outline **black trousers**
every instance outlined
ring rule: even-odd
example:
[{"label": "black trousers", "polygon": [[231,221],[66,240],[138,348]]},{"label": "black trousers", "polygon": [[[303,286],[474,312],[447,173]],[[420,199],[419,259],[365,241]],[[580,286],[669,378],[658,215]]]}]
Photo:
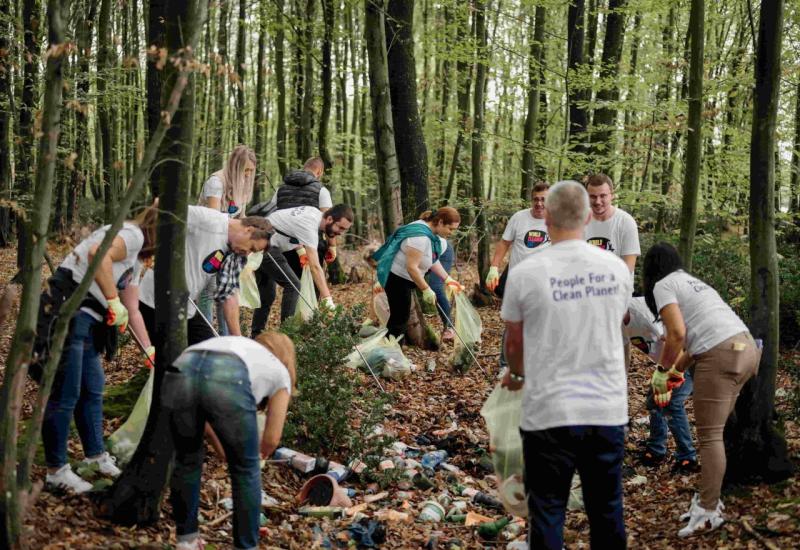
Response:
[{"label": "black trousers", "polygon": [[[214,333],[209,325],[204,321],[198,312],[192,317],[187,320],[187,334],[189,346],[196,344],[214,337]],[[155,310],[140,301],[139,309],[144,321],[147,330],[154,345],[164,335],[156,334],[155,317]]]},{"label": "black trousers", "polygon": [[410,310],[413,290],[417,287],[414,282],[407,280],[390,272],[385,288],[390,310],[390,315],[387,324],[388,334],[397,337],[405,334],[410,316]]}]

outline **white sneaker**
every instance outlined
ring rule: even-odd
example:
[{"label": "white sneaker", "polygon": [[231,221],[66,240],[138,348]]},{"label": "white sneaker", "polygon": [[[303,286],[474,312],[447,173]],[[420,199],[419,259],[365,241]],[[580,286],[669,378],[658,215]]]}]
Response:
[{"label": "white sneaker", "polygon": [[725,521],[722,512],[725,506],[719,500],[714,510],[707,510],[701,507],[698,503],[689,513],[689,521],[686,527],[682,528],[678,533],[679,537],[687,537],[699,531],[710,531],[719,527]]},{"label": "white sneaker", "polygon": [[688,511],[681,515],[679,519],[682,521],[687,521],[699,505],[699,493],[695,493],[691,500],[690,507]]},{"label": "white sneaker", "polygon": [[99,472],[105,475],[116,477],[121,474],[121,470],[116,465],[116,458],[112,456],[107,452],[105,452],[95,457],[86,458],[84,462],[88,464],[97,464]]},{"label": "white sneaker", "polygon": [[174,550],[205,550],[205,541],[199,536],[191,541],[178,542]]},{"label": "white sneaker", "polygon": [[77,494],[81,494],[89,491],[93,488],[91,484],[73,472],[69,464],[66,464],[53,474],[48,473],[46,476],[46,484],[50,486],[68,491]]}]

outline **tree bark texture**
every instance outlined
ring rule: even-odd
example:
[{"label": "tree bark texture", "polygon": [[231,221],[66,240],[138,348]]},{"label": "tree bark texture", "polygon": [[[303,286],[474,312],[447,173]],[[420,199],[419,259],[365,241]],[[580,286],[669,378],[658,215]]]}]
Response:
[{"label": "tree bark texture", "polygon": [[314,26],[316,15],[316,6],[317,0],[307,0],[305,14],[303,39],[304,57],[303,69],[304,73],[303,82],[303,92],[298,154],[299,160],[303,162],[313,155],[313,130],[314,92],[314,76],[316,68],[314,57]]},{"label": "tree bark texture", "polygon": [[287,171],[287,146],[286,141],[287,137],[286,116],[286,87],[284,65],[284,43],[285,35],[283,15],[284,5],[284,0],[275,0],[275,4],[277,24],[274,36],[275,66],[274,66],[277,97],[276,112],[277,121],[276,138],[276,153],[278,166],[281,178]]},{"label": "tree bark texture", "polygon": [[[225,119],[227,100],[229,66],[228,65],[228,53],[230,0],[219,0],[219,22],[217,38],[217,46],[216,69],[214,79],[216,83],[215,90],[215,117],[213,129],[209,126],[208,130],[214,133],[215,137],[213,149],[213,153],[210,158],[209,172],[213,172],[222,168],[226,159],[226,148],[225,132],[226,128]],[[164,145],[169,146],[169,137]]]},{"label": "tree bark texture", "polygon": [[[146,69],[147,123],[148,138],[152,136],[158,127],[161,119],[161,97],[163,89],[163,71],[160,66],[160,62],[160,56],[148,56]],[[163,16],[168,0],[149,0],[147,18],[148,22],[147,33],[147,39],[148,49],[159,51],[167,46]],[[155,164],[151,178],[151,194],[157,197],[159,192],[158,184],[162,167],[160,164]],[[216,139],[216,130],[209,128],[208,132],[213,132]]]},{"label": "tree bark texture", "polygon": [[402,186],[403,208],[405,223],[412,221],[424,211],[429,209],[428,186],[428,171],[427,150],[417,102],[417,84],[413,34],[414,0],[389,0],[385,22],[391,104],[395,133],[395,142]]},{"label": "tree bark texture", "polygon": [[476,237],[478,242],[478,266],[479,282],[481,290],[485,290],[485,276],[489,268],[489,240],[487,228],[487,217],[484,204],[484,188],[482,168],[484,151],[483,142],[484,116],[484,86],[486,78],[488,58],[487,45],[486,16],[487,0],[475,0],[475,22],[476,50],[477,54],[474,101],[473,107],[474,119],[472,138],[471,166],[472,170],[472,199],[476,209],[475,220]]},{"label": "tree bark texture", "polygon": [[796,87],[795,98],[794,131],[794,140],[792,152],[791,169],[791,181],[790,185],[791,189],[791,194],[790,211],[796,214],[800,211],[800,81],[799,79]]},{"label": "tree bark texture", "polygon": [[324,34],[321,48],[322,58],[321,83],[322,91],[322,106],[320,116],[318,136],[318,144],[319,156],[323,159],[326,169],[331,169],[333,165],[333,160],[328,147],[328,129],[332,100],[332,53],[333,31],[335,19],[333,0],[321,0],[324,26]]},{"label": "tree bark texture", "polygon": [[102,184],[105,208],[104,213],[104,219],[108,222],[113,215],[113,211],[118,200],[117,193],[117,170],[115,166],[115,126],[112,114],[111,100],[107,93],[108,82],[112,77],[113,60],[114,54],[112,53],[114,46],[111,42],[111,0],[101,0],[98,27],[98,44],[97,67],[99,76],[96,83],[98,92],[98,125],[100,133],[99,137],[101,144],[101,160],[98,164],[98,170]]},{"label": "tree bark texture", "polygon": [[569,138],[576,152],[585,152],[588,126],[588,116],[586,107],[582,104],[586,99],[585,86],[579,82],[584,63],[584,28],[585,0],[574,0],[569,4],[567,30],[568,36],[567,45],[569,82],[568,87],[569,117]]},{"label": "tree bark texture", "polygon": [[237,112],[235,117],[237,129],[237,142],[240,144],[248,143],[247,130],[248,126],[247,121],[245,96],[247,76],[246,72],[247,64],[246,56],[247,38],[246,26],[247,10],[248,0],[239,0],[238,11],[238,27],[236,61],[236,72],[238,76],[236,88],[236,96]]},{"label": "tree bark texture", "polygon": [[[472,48],[465,47],[459,52],[456,64],[457,82],[457,98],[459,118],[459,126],[446,188],[442,201],[445,205],[452,197],[460,164],[459,160],[462,146],[471,123],[470,118],[470,107],[469,103],[473,68],[474,53]],[[457,6],[457,43],[461,45],[467,45],[473,38],[470,26],[471,1],[465,5]]]},{"label": "tree bark texture", "polygon": [[[0,70],[0,196],[9,197],[13,188],[12,181],[12,120],[15,110],[15,105],[13,89],[14,67],[13,59],[10,53],[10,43],[9,36],[13,36],[13,27],[10,22],[0,21],[0,53]],[[11,209],[4,207],[0,207],[0,247],[7,247],[10,241],[11,217]],[[0,12],[10,14],[12,6],[11,0],[0,0]]]},{"label": "tree bark texture", "polygon": [[546,8],[542,6],[537,6],[535,12],[532,36],[530,40],[528,72],[528,86],[527,111],[524,129],[522,163],[521,169],[522,173],[522,182],[519,195],[524,202],[530,200],[530,193],[538,176],[536,169],[534,146],[538,134],[540,93],[540,67],[542,59],[542,46],[544,39],[544,32],[546,20]]},{"label": "tree bark texture", "polygon": [[268,118],[266,113],[265,96],[266,81],[268,77],[267,72],[266,46],[267,42],[269,21],[266,2],[259,2],[259,32],[257,62],[256,95],[255,122],[255,150],[257,161],[257,173],[252,202],[256,204],[262,201],[262,189],[266,184],[265,180],[267,172],[266,163],[266,144],[268,132]]}]

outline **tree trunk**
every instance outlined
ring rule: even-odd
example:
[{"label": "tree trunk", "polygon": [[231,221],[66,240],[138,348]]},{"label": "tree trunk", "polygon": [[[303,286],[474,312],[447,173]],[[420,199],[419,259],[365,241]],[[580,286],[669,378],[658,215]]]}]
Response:
[{"label": "tree trunk", "polygon": [[266,49],[269,21],[267,11],[267,4],[259,1],[259,31],[257,63],[256,98],[255,127],[256,132],[255,139],[255,151],[257,159],[257,174],[252,203],[256,204],[262,201],[262,189],[266,184],[267,167],[266,162],[266,142],[268,131],[268,118],[265,112],[265,89],[267,77],[267,68]]},{"label": "tree trunk", "polygon": [[[161,497],[168,478],[174,451],[167,414],[162,406],[160,389],[166,369],[186,346],[186,315],[187,295],[184,265],[186,220],[189,188],[191,180],[193,93],[194,82],[191,73],[180,71],[170,63],[165,66],[165,81],[187,80],[183,95],[165,97],[164,102],[173,106],[180,105],[175,111],[167,134],[166,157],[174,160],[163,164],[159,208],[170,215],[159,215],[157,242],[169,242],[170,247],[157,247],[155,262],[155,299],[160,306],[156,310],[156,329],[153,340],[156,347],[156,359],[153,398],[147,423],[139,445],[129,464],[108,492],[101,506],[101,513],[119,524],[149,524],[159,519]],[[169,52],[175,55],[183,48],[194,50],[205,22],[208,3],[204,0],[168,3],[163,18],[167,31]]]},{"label": "tree trunk", "polygon": [[[148,140],[155,133],[161,120],[161,99],[164,83],[164,74],[157,56],[148,56],[146,69],[147,119]],[[147,35],[148,49],[153,48],[157,51],[166,46],[165,26],[162,17],[168,0],[149,0],[147,18],[148,22]],[[150,191],[153,196],[158,196],[159,191],[158,184],[160,180],[162,167],[161,163],[156,163],[153,168]],[[213,150],[215,155],[217,144],[215,140]],[[216,128],[208,130],[216,135]]]},{"label": "tree trunk", "polygon": [[246,57],[247,36],[246,29],[247,7],[247,0],[239,0],[238,21],[237,49],[236,58],[236,72],[238,75],[238,82],[236,87],[237,113],[235,117],[237,128],[237,140],[239,144],[243,144],[248,143],[247,134],[247,124],[245,95],[247,62]]},{"label": "tree trunk", "polygon": [[472,198],[476,210],[475,225],[478,244],[478,269],[480,289],[485,291],[485,277],[489,267],[489,241],[487,229],[487,218],[484,205],[484,196],[482,166],[483,162],[484,94],[484,85],[486,78],[488,54],[487,47],[486,14],[487,0],[475,0],[475,29],[477,61],[476,66],[475,89],[473,106],[474,120],[472,135],[472,144],[471,165],[472,171]]},{"label": "tree trunk", "polygon": [[[326,169],[331,169],[333,165],[333,160],[328,149],[328,128],[332,99],[332,61],[331,56],[334,22],[334,9],[333,0],[321,0],[322,6],[324,26],[324,35],[321,48],[322,58],[321,84],[322,88],[322,106],[319,123],[318,140],[319,155],[323,159]],[[346,114],[344,123],[346,124]]]},{"label": "tree trunk", "polygon": [[[440,79],[441,83],[438,120],[440,127],[440,142],[437,148],[435,157],[436,175],[436,183],[439,188],[444,184],[445,156],[446,151],[447,135],[446,123],[451,92],[451,69],[450,48],[452,48],[452,37],[450,29],[452,18],[452,10],[449,5],[445,5],[443,12],[443,22],[445,30],[445,34],[443,39],[445,51],[443,52],[440,67]],[[443,197],[446,202],[447,198]]]},{"label": "tree trunk", "polygon": [[697,202],[702,154],[702,119],[703,97],[704,4],[703,0],[692,0],[689,25],[691,37],[691,57],[689,71],[688,118],[685,170],[681,213],[679,250],[687,271],[691,270],[693,249],[697,219]]},{"label": "tree trunk", "polygon": [[40,300],[42,261],[46,250],[47,236],[53,193],[53,178],[57,161],[63,84],[62,67],[69,49],[64,48],[66,39],[61,10],[69,14],[69,2],[64,0],[48,0],[48,40],[51,53],[47,58],[39,150],[37,162],[35,193],[30,211],[29,247],[21,273],[22,293],[13,339],[5,365],[4,379],[0,391],[0,457],[2,464],[0,475],[0,548],[20,548],[23,542],[20,538],[24,496],[20,494],[17,473],[17,436],[28,365],[31,355]]},{"label": "tree trunk", "polygon": [[114,143],[115,136],[112,112],[111,99],[107,93],[108,82],[112,77],[113,60],[114,54],[112,53],[114,46],[111,42],[111,0],[101,0],[98,27],[98,43],[97,68],[98,76],[96,84],[98,93],[98,125],[100,132],[101,149],[100,154],[102,160],[98,164],[98,170],[102,184],[105,208],[104,217],[107,223],[111,218],[118,201],[117,193],[115,160],[114,155]]},{"label": "tree trunk", "polygon": [[794,139],[791,164],[791,184],[790,194],[791,192],[790,212],[797,214],[800,210],[800,81],[797,82],[795,100],[794,131]]},{"label": "tree trunk", "polygon": [[402,186],[403,207],[404,219],[406,223],[414,220],[424,211],[429,209],[427,159],[427,151],[417,103],[417,84],[413,34],[414,0],[389,0],[385,19],[388,63],[392,113],[395,132],[395,142]]},{"label": "tree trunk", "polygon": [[[633,153],[636,142],[636,134],[632,127],[635,120],[635,110],[631,107],[627,107],[624,116],[623,166],[621,176],[617,186],[621,188],[629,185],[631,189],[635,188],[633,181],[633,176],[634,170],[637,160]],[[632,38],[630,52],[630,65],[628,75],[633,76],[637,74],[638,69],[639,49],[641,38],[640,33],[642,22],[642,14],[637,10],[635,14],[633,26],[631,34]],[[635,98],[634,85],[627,89],[626,98],[626,102],[632,105]]]},{"label": "tree trunk", "polygon": [[225,134],[226,124],[225,119],[227,100],[228,78],[228,33],[230,0],[219,0],[219,23],[217,39],[216,75],[213,77],[216,83],[215,98],[215,114],[214,129],[207,129],[214,132],[215,138],[213,152],[210,161],[209,171],[213,172],[223,167],[226,159],[226,145]]},{"label": "tree trunk", "polygon": [[775,425],[775,402],[776,376],[779,363],[779,278],[775,234],[775,213],[774,209],[776,124],[780,87],[784,0],[761,3],[755,71],[755,81],[750,160],[750,195],[751,331],[754,337],[763,341],[763,349],[758,375],[746,383],[737,401],[735,411],[726,428],[726,445],[729,449],[726,476],[729,481],[742,481],[763,480],[770,484],[788,478],[793,471],[784,437]]},{"label": "tree trunk", "polygon": [[574,0],[569,4],[567,27],[568,37],[567,44],[568,64],[569,140],[577,153],[586,152],[586,135],[588,127],[588,117],[586,107],[581,104],[586,99],[585,86],[574,82],[574,78],[582,72],[584,63],[584,24],[585,0]]},{"label": "tree trunk", "polygon": [[538,133],[539,117],[540,81],[539,77],[546,19],[546,8],[542,6],[537,6],[535,12],[535,23],[533,27],[533,34],[531,38],[528,69],[528,88],[527,111],[524,130],[522,163],[521,167],[522,173],[522,182],[519,195],[524,202],[530,200],[530,193],[537,178],[534,149],[534,144]]},{"label": "tree trunk", "polygon": [[[593,71],[596,52],[599,21],[599,9],[603,8],[603,0],[589,0],[589,4],[586,16],[586,46],[584,55],[587,67]],[[608,28],[608,22],[606,19],[606,28]],[[612,9],[610,5],[608,9]]]},{"label": "tree trunk", "polygon": [[281,178],[287,171],[287,147],[286,140],[287,136],[286,117],[286,88],[284,66],[284,40],[285,34],[283,21],[279,19],[283,13],[284,7],[284,0],[275,0],[275,4],[278,22],[275,32],[273,45],[275,53],[275,75],[277,95],[276,114],[277,118],[276,141],[276,153],[278,166]]},{"label": "tree trunk", "polygon": [[[657,91],[657,104],[663,111],[660,121],[667,126],[669,101],[671,94],[672,83],[674,79],[674,72],[672,68],[674,61],[674,31],[676,19],[676,12],[675,8],[670,8],[667,20],[662,29],[662,48],[663,54],[669,66],[665,68],[665,73]],[[661,182],[661,193],[665,201],[672,184],[672,157],[675,152],[671,146],[669,130],[666,126],[659,136],[658,146],[662,149],[661,156],[660,178]],[[662,233],[666,231],[666,202],[658,205],[658,212],[655,227],[656,233]]]},{"label": "tree trunk", "polygon": [[617,78],[623,45],[625,24],[624,15],[626,0],[610,0],[606,20],[606,27],[600,71],[601,87],[597,94],[596,101],[598,107],[595,112],[593,122],[592,151],[594,155],[594,161],[600,171],[607,172],[612,168],[615,149],[617,118],[617,104],[619,100],[619,90]]},{"label": "tree trunk", "polygon": [[376,162],[384,233],[388,235],[398,228],[403,222],[400,175],[396,150],[389,82],[384,19],[386,0],[364,0],[365,12],[365,40],[368,54],[369,68],[369,84],[372,108],[372,115]]},{"label": "tree trunk", "polygon": [[[12,187],[12,120],[15,111],[13,87],[13,74],[14,64],[11,55],[7,53],[0,56],[0,195],[5,196],[11,196]],[[0,247],[5,247],[9,245],[11,224],[11,209],[4,207],[0,207]],[[13,28],[10,21],[0,21],[0,51],[9,51],[10,41],[8,36],[13,36]],[[12,10],[11,0],[0,0],[0,12],[10,14]]]},{"label": "tree trunk", "polygon": [[304,55],[304,67],[302,109],[300,123],[300,129],[298,155],[301,163],[313,155],[313,123],[314,93],[314,75],[315,71],[314,62],[314,26],[317,0],[307,0],[305,14],[303,39]]}]

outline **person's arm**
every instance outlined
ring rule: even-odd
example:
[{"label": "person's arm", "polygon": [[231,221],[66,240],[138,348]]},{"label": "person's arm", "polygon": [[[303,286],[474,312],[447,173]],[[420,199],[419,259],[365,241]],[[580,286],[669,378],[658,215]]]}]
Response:
[{"label": "person's arm", "polygon": [[502,239],[496,244],[494,256],[490,265],[500,268],[499,267],[506,255],[513,242]]},{"label": "person's arm", "polygon": [[331,297],[331,293],[326,283],[324,270],[320,264],[316,248],[305,245],[306,255],[308,259],[308,264],[311,269],[312,277],[316,286],[320,293],[320,298],[324,300],[325,299]]},{"label": "person's arm", "polygon": [[622,255],[622,259],[627,265],[630,272],[634,273],[637,260],[639,254],[632,254],[628,255]]},{"label": "person's arm", "polygon": [[660,315],[662,319],[665,330],[665,341],[659,362],[664,368],[668,369],[675,364],[676,370],[683,371],[687,364],[686,360],[676,362],[684,348],[686,335],[686,329],[683,317],[677,303],[671,303],[663,307],[660,311]]},{"label": "person's arm", "polygon": [[126,288],[119,293],[121,301],[128,311],[129,315],[129,327],[135,334],[146,350],[153,345],[147,330],[143,318],[139,309],[139,287],[131,284],[129,284]]},{"label": "person's arm", "polygon": [[[125,242],[121,237],[118,236],[113,239],[112,244],[108,251],[103,258],[100,266],[95,275],[94,279],[104,296],[108,299],[115,298],[118,294],[113,275],[113,263],[116,261],[121,261],[125,259],[127,255],[127,248]],[[88,262],[92,261],[97,252],[99,245],[93,245],[88,252]]]},{"label": "person's arm", "polygon": [[239,301],[238,294],[234,292],[222,304],[224,318],[228,328],[229,334],[233,336],[241,336],[240,320]]},{"label": "person's arm", "polygon": [[211,209],[218,211],[221,209],[221,197],[216,197],[210,196],[206,198],[206,202],[205,206]]},{"label": "person's arm", "polygon": [[437,261],[432,265],[430,269],[435,275],[439,276],[442,280],[446,280],[449,275],[439,261]]},{"label": "person's arm", "polygon": [[290,398],[288,391],[285,388],[278,391],[269,399],[268,404],[266,421],[260,445],[261,458],[265,459],[272,455],[279,446],[288,409]]},{"label": "person's arm", "polygon": [[421,261],[423,252],[415,248],[409,246],[405,249],[406,259],[406,269],[413,281],[419,289],[423,291],[429,287],[422,274],[419,269],[419,265]]},{"label": "person's arm", "polygon": [[[514,391],[521,389],[525,382],[519,378],[524,378],[523,343],[523,322],[514,322],[506,321],[506,330],[504,351],[509,368],[504,377],[502,382],[502,386]],[[513,380],[511,374],[518,378]]]}]

